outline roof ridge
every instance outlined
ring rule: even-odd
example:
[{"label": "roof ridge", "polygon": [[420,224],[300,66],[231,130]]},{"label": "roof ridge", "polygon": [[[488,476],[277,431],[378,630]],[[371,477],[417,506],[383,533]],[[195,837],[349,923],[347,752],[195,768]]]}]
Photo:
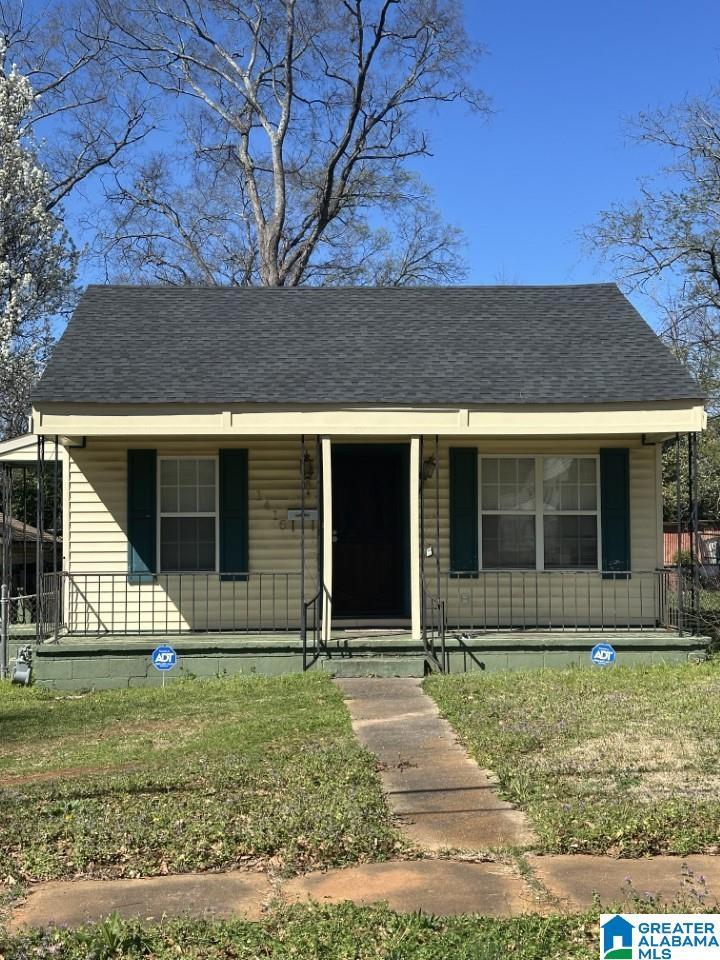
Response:
[{"label": "roof ridge", "polygon": [[610,280],[583,283],[511,284],[458,284],[405,286],[353,285],[319,286],[304,285],[296,286],[269,286],[257,285],[253,286],[200,284],[184,286],[169,284],[93,283],[87,285],[86,290],[121,290],[174,292],[184,294],[198,292],[244,292],[257,291],[285,293],[296,292],[382,292],[395,294],[417,292],[484,291],[551,290],[569,290],[605,288],[619,290],[618,284]]}]

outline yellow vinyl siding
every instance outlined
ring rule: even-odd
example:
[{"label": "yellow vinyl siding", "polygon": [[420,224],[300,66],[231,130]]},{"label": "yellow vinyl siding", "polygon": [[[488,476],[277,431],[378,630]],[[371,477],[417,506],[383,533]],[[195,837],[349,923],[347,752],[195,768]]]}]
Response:
[{"label": "yellow vinyl siding", "polygon": [[[287,510],[300,507],[300,440],[294,439],[253,440],[246,443],[226,440],[141,442],[89,439],[85,448],[72,449],[69,470],[69,515],[66,563],[75,583],[66,601],[68,614],[78,630],[117,630],[254,628],[281,629],[299,626],[300,594],[300,523],[288,521]],[[249,581],[221,582],[217,574],[189,576],[159,575],[155,582],[146,579],[127,584],[126,488],[127,474],[127,448],[151,447],[161,456],[215,456],[220,447],[248,448],[249,494]],[[306,521],[306,597],[315,592],[316,548],[316,524]],[[306,493],[306,508],[316,507],[315,476]],[[307,445],[315,467],[315,442]],[[119,574],[112,582],[107,575]]]},{"label": "yellow vinyl siding", "polygon": [[[425,486],[424,547],[436,550],[436,481],[439,477],[439,525],[440,597],[446,600],[449,625],[491,629],[500,626],[534,625],[535,620],[546,626],[571,626],[588,622],[624,625],[653,623],[659,614],[658,580],[653,572],[663,562],[658,550],[658,530],[661,526],[661,506],[658,501],[657,460],[655,446],[643,446],[638,439],[590,441],[555,439],[498,442],[485,440],[465,441],[441,438],[439,444],[439,471]],[[547,572],[481,572],[477,578],[449,578],[449,446],[472,446],[482,455],[508,455],[597,454],[602,446],[630,447],[631,566],[635,573],[630,580],[603,580],[599,574]],[[431,593],[438,593],[436,559],[425,559],[425,578]],[[436,456],[434,437],[424,437],[423,459]]]},{"label": "yellow vinyl siding", "polygon": [[[298,630],[300,614],[300,529],[286,518],[288,509],[300,507],[300,440],[294,437],[137,440],[90,437],[85,447],[69,449],[65,563],[74,579],[64,599],[71,628],[88,632],[239,629]],[[661,511],[657,448],[642,445],[638,437],[507,439],[460,439],[441,438],[439,470],[426,485],[423,547],[437,549],[435,541],[435,481],[439,481],[441,594],[447,602],[449,625],[485,627],[531,624],[570,626],[601,622],[622,626],[654,623],[659,613],[658,580],[652,572],[661,564]],[[546,573],[531,575],[486,573],[475,579],[454,579],[447,577],[449,558],[448,449],[457,445],[472,446],[485,455],[597,454],[602,446],[629,446],[630,450],[631,552],[633,576],[630,580],[603,581],[598,574]],[[222,446],[248,449],[249,477],[249,581],[221,582],[217,574],[182,577],[171,575],[127,583],[126,496],[127,448],[153,447],[160,456],[214,456]],[[309,520],[306,526],[306,599],[315,593],[317,529]],[[307,444],[315,470],[305,505],[315,509],[317,465],[314,437]],[[426,581],[435,592],[435,557],[425,559]],[[434,436],[425,436],[422,458],[435,456]],[[377,437],[367,437],[357,442],[377,442]]]}]

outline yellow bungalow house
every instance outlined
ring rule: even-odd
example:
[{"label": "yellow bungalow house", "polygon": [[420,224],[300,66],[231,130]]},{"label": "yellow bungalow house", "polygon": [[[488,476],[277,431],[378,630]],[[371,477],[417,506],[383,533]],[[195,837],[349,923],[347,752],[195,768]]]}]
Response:
[{"label": "yellow bungalow house", "polygon": [[535,287],[256,289],[93,286],[87,290],[57,347],[33,398],[32,431],[45,447],[62,450],[63,500],[62,567],[48,582],[34,665],[38,682],[73,687],[159,682],[148,658],[155,645],[167,641],[180,657],[172,676],[240,671],[278,672],[312,667],[340,673],[409,673],[589,661],[589,651],[598,640],[611,640],[621,660],[685,656],[703,644],[682,626],[689,603],[676,572],[663,568],[661,449],[667,439],[704,429],[703,393],[614,284]]}]

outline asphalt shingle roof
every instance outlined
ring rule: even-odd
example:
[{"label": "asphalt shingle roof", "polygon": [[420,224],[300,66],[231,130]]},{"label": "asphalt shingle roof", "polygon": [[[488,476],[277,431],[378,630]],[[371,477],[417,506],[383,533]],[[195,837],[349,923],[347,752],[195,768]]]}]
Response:
[{"label": "asphalt shingle roof", "polygon": [[122,403],[232,403],[379,405],[587,404],[702,399],[701,390],[614,284],[567,286],[502,286],[407,288],[207,288],[91,286],[83,296],[34,394],[35,402]]}]

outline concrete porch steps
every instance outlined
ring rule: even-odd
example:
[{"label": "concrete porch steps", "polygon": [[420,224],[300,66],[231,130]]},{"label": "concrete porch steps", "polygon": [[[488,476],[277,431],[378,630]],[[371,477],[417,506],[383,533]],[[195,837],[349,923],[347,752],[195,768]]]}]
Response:
[{"label": "concrete porch steps", "polygon": [[387,678],[422,678],[425,674],[425,657],[408,655],[395,657],[364,655],[351,657],[333,657],[329,659],[323,658],[318,661],[318,666],[333,677],[342,678],[376,677]]}]

